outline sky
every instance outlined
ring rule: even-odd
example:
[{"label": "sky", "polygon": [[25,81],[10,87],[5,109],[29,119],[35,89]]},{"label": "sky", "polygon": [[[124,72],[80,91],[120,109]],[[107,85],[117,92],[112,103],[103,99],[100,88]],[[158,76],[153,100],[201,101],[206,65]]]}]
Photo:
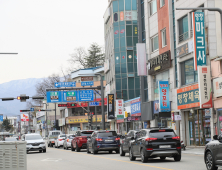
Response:
[{"label": "sky", "polygon": [[11,52],[18,53],[18,55],[4,55],[0,54],[0,84],[14,80],[32,78],[40,78],[47,77],[54,73],[61,73],[61,67],[68,68],[69,65],[68,60],[76,47],[83,47],[88,48],[91,43],[95,42],[104,47],[104,31],[103,16],[108,5],[108,0],[0,0],[0,53]]}]

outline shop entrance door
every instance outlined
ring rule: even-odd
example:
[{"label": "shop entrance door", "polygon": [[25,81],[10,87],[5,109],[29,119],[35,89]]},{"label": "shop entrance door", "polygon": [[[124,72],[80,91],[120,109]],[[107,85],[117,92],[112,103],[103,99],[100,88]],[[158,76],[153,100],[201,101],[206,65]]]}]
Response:
[{"label": "shop entrance door", "polygon": [[193,114],[191,113],[189,113],[189,123],[190,145],[201,146],[205,146],[211,139],[210,123],[210,119],[209,118],[205,118],[205,110],[195,110]]}]

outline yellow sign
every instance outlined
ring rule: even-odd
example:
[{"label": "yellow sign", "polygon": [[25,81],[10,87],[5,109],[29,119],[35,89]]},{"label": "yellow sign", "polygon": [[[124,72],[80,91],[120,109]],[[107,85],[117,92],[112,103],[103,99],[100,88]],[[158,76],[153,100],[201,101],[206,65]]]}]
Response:
[{"label": "yellow sign", "polygon": [[128,116],[128,114],[126,110],[125,112],[125,118],[129,117]]},{"label": "yellow sign", "polygon": [[154,68],[155,71],[159,70],[161,67],[162,66],[158,66]]},{"label": "yellow sign", "polygon": [[[88,118],[80,118],[78,119],[68,119],[68,123],[67,121],[68,124],[77,123],[84,123],[88,122]],[[102,118],[97,118],[97,122],[101,122],[102,120]],[[93,118],[93,122],[96,122],[96,118]]]}]

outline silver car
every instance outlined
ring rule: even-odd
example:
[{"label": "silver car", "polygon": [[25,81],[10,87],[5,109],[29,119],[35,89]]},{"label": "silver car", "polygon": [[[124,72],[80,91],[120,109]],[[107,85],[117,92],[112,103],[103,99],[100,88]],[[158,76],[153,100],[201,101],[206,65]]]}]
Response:
[{"label": "silver car", "polygon": [[67,150],[69,149],[67,148],[71,148],[71,143],[72,139],[76,136],[72,134],[69,135],[68,134],[65,140],[64,139],[63,148]]},{"label": "silver car", "polygon": [[40,153],[43,152],[45,153],[46,151],[46,146],[45,142],[41,136],[42,135],[36,134],[27,134],[23,137],[22,141],[26,141],[27,142],[26,146],[27,154],[30,151],[39,151]]}]

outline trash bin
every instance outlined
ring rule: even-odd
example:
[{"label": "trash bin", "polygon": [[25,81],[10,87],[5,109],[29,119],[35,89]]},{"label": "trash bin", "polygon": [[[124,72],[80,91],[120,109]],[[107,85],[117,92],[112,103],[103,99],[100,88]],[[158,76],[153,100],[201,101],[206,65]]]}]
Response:
[{"label": "trash bin", "polygon": [[1,141],[0,144],[0,169],[15,170],[27,170],[27,165],[26,148],[26,142],[22,141],[18,141],[14,142],[10,141]]}]

